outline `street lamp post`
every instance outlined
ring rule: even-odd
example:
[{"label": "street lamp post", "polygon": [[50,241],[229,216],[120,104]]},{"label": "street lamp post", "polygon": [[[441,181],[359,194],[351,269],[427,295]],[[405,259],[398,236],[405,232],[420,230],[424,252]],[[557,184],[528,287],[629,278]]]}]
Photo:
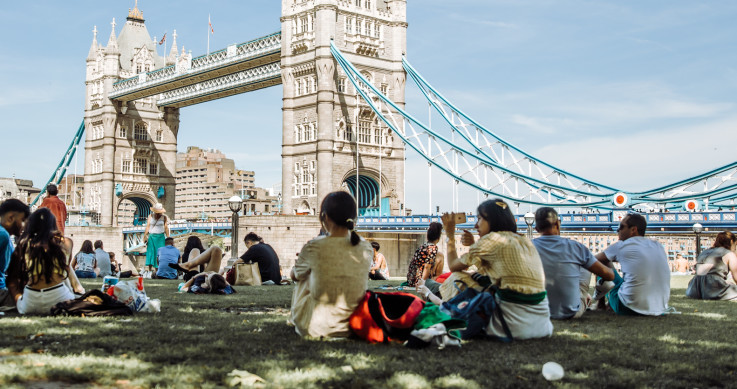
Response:
[{"label": "street lamp post", "polygon": [[697,259],[701,252],[700,237],[701,232],[703,231],[703,226],[699,223],[695,223],[692,227],[692,229],[696,236],[696,258],[697,256]]},{"label": "street lamp post", "polygon": [[527,226],[527,238],[532,239],[533,234],[532,230],[532,226],[534,222],[535,218],[534,214],[530,212],[529,212],[524,215],[525,224],[526,222]]},{"label": "street lamp post", "polygon": [[243,200],[238,196],[232,196],[228,201],[228,205],[230,209],[233,213],[232,215],[231,230],[231,260],[234,261],[237,259],[238,249],[238,226],[239,222],[238,213],[242,208]]}]

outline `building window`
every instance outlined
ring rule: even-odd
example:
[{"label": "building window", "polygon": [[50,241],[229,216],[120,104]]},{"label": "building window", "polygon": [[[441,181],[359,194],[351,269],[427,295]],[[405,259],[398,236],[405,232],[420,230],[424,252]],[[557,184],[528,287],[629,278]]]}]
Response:
[{"label": "building window", "polygon": [[140,63],[137,63],[136,66],[136,73],[138,74],[142,72],[142,67]]},{"label": "building window", "polygon": [[338,92],[341,93],[345,93],[346,91],[346,79],[345,77],[341,77],[338,82]]},{"label": "building window", "polygon": [[386,96],[388,91],[388,85],[383,83],[382,83],[380,87],[380,90],[382,94]]},{"label": "building window", "polygon": [[304,33],[308,31],[308,19],[305,15],[305,17],[300,18],[300,33]]},{"label": "building window", "polygon": [[148,162],[146,159],[140,158],[135,158],[133,162],[133,173],[136,174],[147,174]]},{"label": "building window", "polygon": [[358,137],[358,143],[371,143],[371,121],[359,120]]},{"label": "building window", "polygon": [[353,33],[352,24],[352,18],[348,17],[346,17],[345,22],[345,29],[346,33],[351,34]]},{"label": "building window", "polygon": [[134,139],[137,140],[148,140],[148,136],[147,131],[146,124],[142,122],[139,122],[135,124],[134,131]]},{"label": "building window", "polygon": [[382,132],[380,128],[375,128],[374,131],[374,144],[380,145],[382,143],[381,140],[381,134]]},{"label": "building window", "polygon": [[158,175],[158,163],[152,162],[149,165],[149,174],[152,175]]},{"label": "building window", "polygon": [[123,173],[130,173],[131,169],[131,161],[129,160],[123,160],[122,163],[122,169],[121,169]]},{"label": "building window", "polygon": [[120,126],[119,131],[119,137],[122,138],[127,138],[127,128],[124,126]]},{"label": "building window", "polygon": [[163,131],[161,130],[157,130],[156,135],[156,141],[158,142],[162,142],[163,140]]},{"label": "building window", "polygon": [[366,0],[365,3],[365,7],[368,9],[372,8],[371,7],[371,0]]}]

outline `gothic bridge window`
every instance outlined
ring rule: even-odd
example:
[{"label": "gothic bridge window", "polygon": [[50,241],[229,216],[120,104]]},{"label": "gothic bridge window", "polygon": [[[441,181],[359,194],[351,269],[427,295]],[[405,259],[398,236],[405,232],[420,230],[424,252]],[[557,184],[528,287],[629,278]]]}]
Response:
[{"label": "gothic bridge window", "polygon": [[149,138],[146,124],[143,122],[139,122],[135,124],[134,129],[134,139],[137,140],[148,140]]}]

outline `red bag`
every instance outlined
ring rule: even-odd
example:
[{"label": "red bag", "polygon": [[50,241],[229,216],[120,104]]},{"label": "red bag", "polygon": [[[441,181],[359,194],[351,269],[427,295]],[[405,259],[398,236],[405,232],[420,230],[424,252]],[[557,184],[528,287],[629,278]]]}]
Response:
[{"label": "red bag", "polygon": [[365,297],[350,317],[349,322],[350,327],[355,334],[371,343],[377,343],[393,341],[403,342],[408,339],[418,317],[424,306],[424,302],[415,295],[401,292],[381,293],[366,291]]}]

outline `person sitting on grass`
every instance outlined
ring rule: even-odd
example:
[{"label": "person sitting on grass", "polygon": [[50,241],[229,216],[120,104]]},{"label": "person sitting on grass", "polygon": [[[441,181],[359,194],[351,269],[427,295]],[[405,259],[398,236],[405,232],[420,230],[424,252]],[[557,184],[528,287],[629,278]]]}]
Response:
[{"label": "person sitting on grass", "polygon": [[372,241],[370,243],[373,249],[374,255],[369,274],[369,278],[373,280],[388,280],[389,276],[387,264],[384,255],[379,252],[380,246],[379,242]]},{"label": "person sitting on grass", "polygon": [[586,310],[591,300],[588,292],[592,272],[603,279],[609,281],[614,280],[614,274],[612,270],[598,261],[587,247],[580,243],[560,236],[560,229],[561,223],[557,212],[552,207],[541,207],[535,213],[535,228],[542,235],[532,241],[536,248],[541,259],[545,274],[545,286],[549,302],[551,319],[568,319],[581,317]]},{"label": "person sitting on grass", "polygon": [[56,227],[56,219],[48,208],[40,208],[30,215],[13,254],[10,266],[8,281],[9,288],[15,299],[18,312],[24,314],[36,313],[41,314],[50,314],[50,309],[57,303],[75,298],[73,290],[84,294],[84,290],[79,283],[67,260],[72,251],[73,244],[71,240],[62,236]]},{"label": "person sitting on grass", "polygon": [[614,269],[615,279],[610,291],[600,290],[596,292],[605,292],[610,307],[617,315],[641,315],[658,316],[667,312],[670,293],[670,271],[665,251],[661,244],[645,237],[647,222],[642,215],[632,213],[625,216],[621,221],[618,230],[619,241],[607,247],[604,252],[596,254],[596,258],[606,266],[612,267],[611,261],[619,262],[624,278]]},{"label": "person sitting on grass", "polygon": [[[488,277],[492,285],[499,289],[497,293],[500,308],[514,339],[526,339],[548,337],[552,334],[553,326],[550,320],[550,312],[545,285],[545,276],[541,260],[532,242],[526,237],[517,233],[517,223],[507,203],[500,199],[485,201],[478,206],[478,220],[475,227],[480,237],[476,243],[472,234],[465,229],[461,239],[462,245],[471,247],[467,253],[459,258],[455,246],[455,235],[456,227],[454,214],[444,214],[442,218],[444,229],[448,238],[447,253],[449,269],[454,272],[443,285],[458,279],[470,285],[473,281],[471,275],[463,271],[474,265],[479,275]],[[488,335],[496,337],[506,337],[503,325],[495,315],[487,326],[486,331]],[[433,301],[438,301],[426,286],[421,286],[418,290],[423,298]]]},{"label": "person sitting on grass", "polygon": [[298,282],[294,289],[289,323],[295,326],[295,330],[301,337],[334,338],[348,337],[351,333],[349,326],[349,318],[364,297],[368,284],[367,276],[373,257],[372,246],[354,231],[357,209],[355,199],[346,192],[340,191],[327,194],[321,204],[319,216],[322,225],[327,234],[310,240],[302,249],[291,273],[291,278]]},{"label": "person sitting on grass", "polygon": [[22,230],[24,222],[30,214],[30,207],[18,199],[9,199],[4,201],[0,205],[0,311],[11,310],[15,308],[15,300],[8,289],[6,283],[7,272],[11,259],[14,248],[10,238],[11,235],[15,237],[16,243]]},{"label": "person sitting on grass", "polygon": [[71,262],[71,266],[78,278],[96,278],[99,271],[97,264],[96,256],[94,251],[92,242],[89,240],[85,240],[82,245],[80,250],[74,257]]},{"label": "person sitting on grass", "polygon": [[686,294],[689,298],[709,300],[728,300],[737,302],[737,285],[731,283],[728,276],[731,272],[732,281],[737,282],[737,256],[734,252],[737,242],[737,236],[730,231],[724,231],[717,234],[713,247],[701,252],[697,259],[696,274],[689,282]]},{"label": "person sitting on grass", "polygon": [[435,295],[439,294],[440,283],[433,280],[437,257],[440,255],[437,244],[440,239],[443,228],[443,224],[436,222],[431,222],[427,230],[427,242],[422,245],[416,250],[410,263],[407,275],[407,285],[411,287],[417,287],[422,281]]},{"label": "person sitting on grass", "polygon": [[94,243],[94,252],[98,270],[98,277],[103,278],[106,276],[114,275],[114,272],[118,270],[112,266],[112,263],[108,253],[104,250],[103,246],[103,242],[100,240],[96,240]]},{"label": "person sitting on grass", "polygon": [[176,279],[178,276],[177,271],[168,265],[171,264],[175,264],[179,263],[180,256],[180,252],[177,248],[173,246],[174,239],[170,237],[165,239],[165,246],[159,249],[158,254],[159,267],[155,275],[155,278],[166,279]]},{"label": "person sitting on grass", "polygon": [[260,236],[250,231],[245,237],[244,241],[247,251],[234,263],[257,263],[258,265],[262,284],[271,285],[280,285],[282,280],[280,269],[279,258],[272,246],[266,244]]},{"label": "person sitting on grass", "polygon": [[139,277],[139,275],[135,270],[130,270],[122,271],[122,263],[117,263],[115,253],[111,251],[112,252],[108,252],[111,262],[111,266],[114,266],[117,270],[118,278],[124,278]]},{"label": "person sitting on grass", "polygon": [[[197,257],[200,254],[205,251],[205,249],[199,237],[195,236],[189,236],[186,243],[182,255],[182,263],[188,262],[190,258],[193,259]],[[201,267],[199,270],[202,271],[205,269]],[[184,280],[188,280],[188,278]]]}]

